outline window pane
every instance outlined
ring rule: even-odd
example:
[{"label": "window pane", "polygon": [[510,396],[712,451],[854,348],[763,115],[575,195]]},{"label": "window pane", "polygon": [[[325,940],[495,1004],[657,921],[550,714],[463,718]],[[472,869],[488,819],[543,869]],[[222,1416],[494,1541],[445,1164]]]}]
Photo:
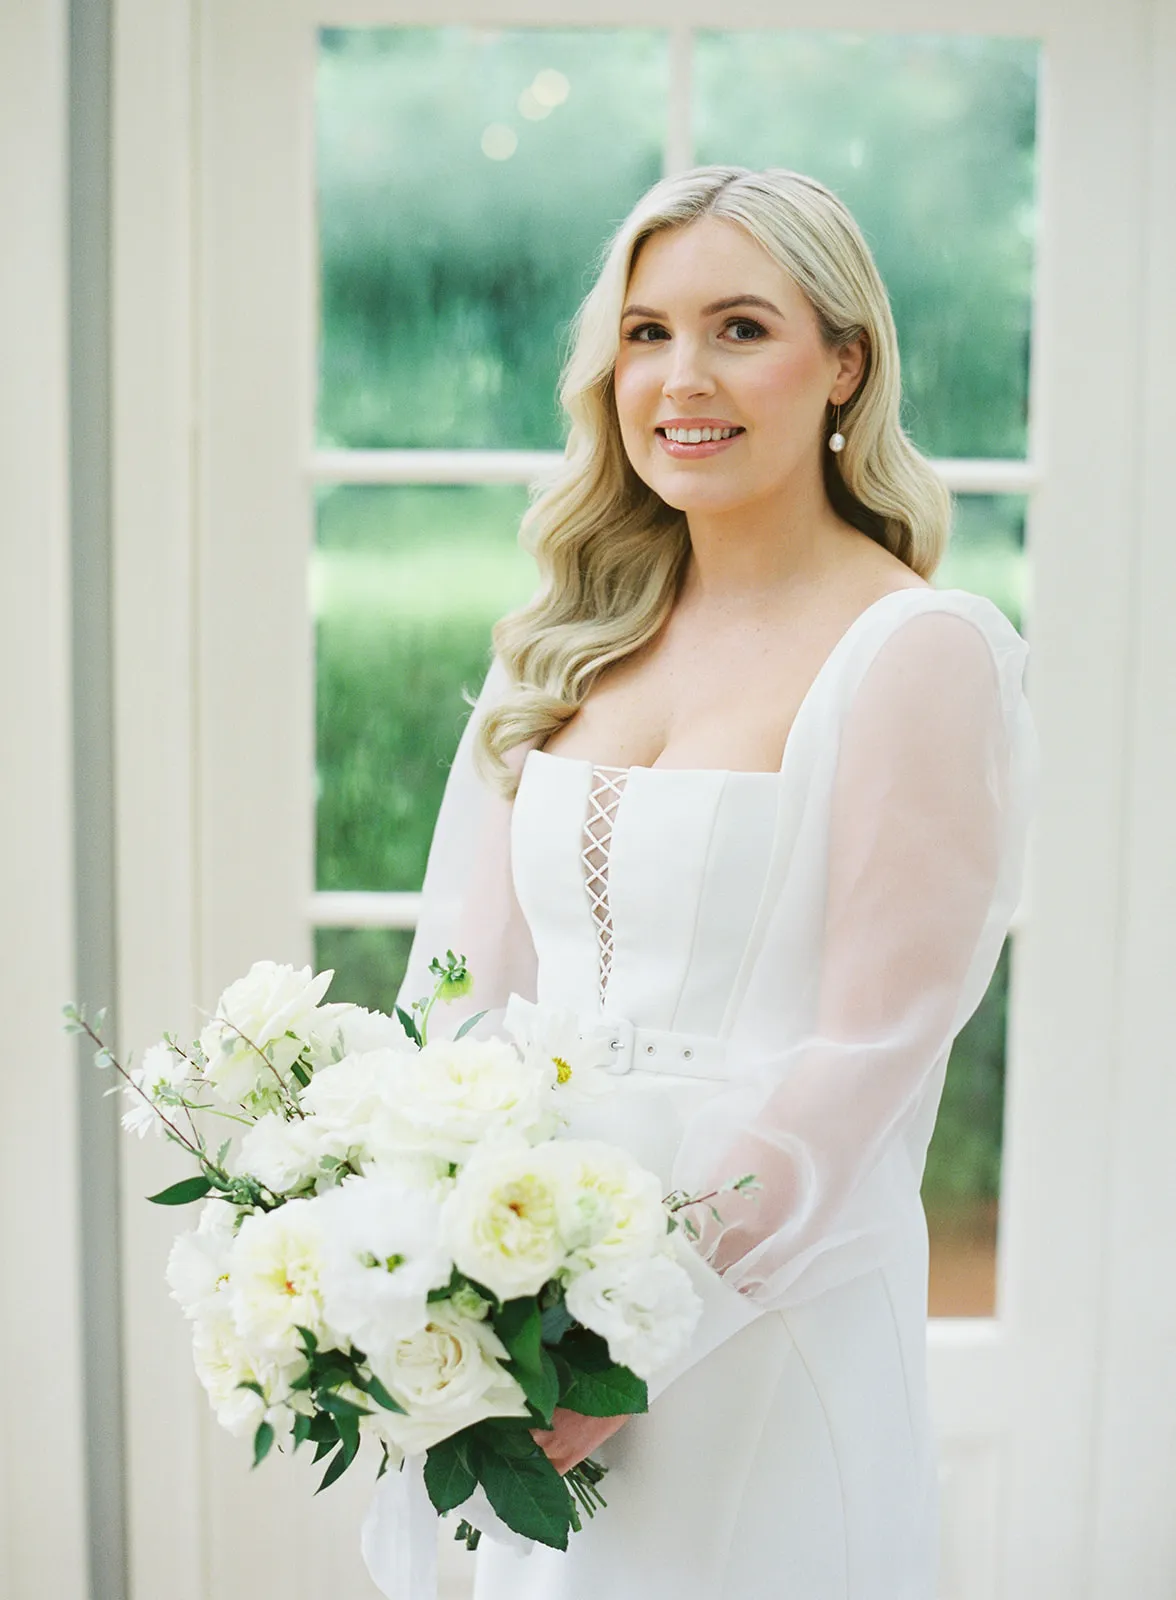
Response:
[{"label": "window pane", "polygon": [[327,997],[331,1003],[350,1002],[390,1014],[406,968],[413,933],[404,930],[319,928],[315,934],[315,971],[320,972],[329,968],[335,972]]},{"label": "window pane", "polygon": [[562,338],[605,236],[662,170],[667,80],[665,34],[642,31],[482,30],[441,28],[323,29],[317,85],[318,185],[321,262],[321,330],[318,438],[323,447],[550,447],[562,443],[555,394]]},{"label": "window pane", "polygon": [[1038,45],[1033,41],[995,38],[869,35],[784,32],[702,33],[697,41],[695,130],[698,161],[792,168],[816,177],[840,195],[861,225],[890,294],[902,352],[905,391],[904,424],[917,446],[933,456],[1024,458],[1026,453],[1028,361],[1034,240]]},{"label": "window pane", "polygon": [[985,596],[998,606],[1021,632],[1029,597],[1030,570],[1025,545],[1026,496],[1020,495],[963,495],[955,498],[953,531],[946,553],[932,580],[937,588],[960,588]]},{"label": "window pane", "polygon": [[513,487],[348,487],[325,490],[319,499],[317,546],[312,559],[311,585],[317,647],[317,884],[320,889],[419,890],[432,831],[452,756],[469,710],[461,690],[478,691],[488,666],[492,622],[528,599],[535,588],[534,564],[516,542],[526,491]]}]

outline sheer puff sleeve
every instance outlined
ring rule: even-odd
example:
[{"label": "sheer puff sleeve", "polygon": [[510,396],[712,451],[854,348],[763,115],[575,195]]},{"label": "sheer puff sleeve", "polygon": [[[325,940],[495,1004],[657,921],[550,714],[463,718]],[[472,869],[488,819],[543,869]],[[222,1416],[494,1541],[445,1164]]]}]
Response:
[{"label": "sheer puff sleeve", "polygon": [[821,709],[815,758],[776,927],[805,930],[811,964],[790,960],[800,947],[769,937],[735,1031],[740,1076],[688,1124],[678,1157],[674,1185],[699,1195],[745,1173],[756,1174],[759,1192],[719,1195],[722,1225],[700,1215],[699,1256],[759,1310],[784,1309],[883,1264],[905,1229],[925,1227],[918,1191],[951,1043],[985,994],[1018,900],[1037,764],[1037,738],[1022,690],[1025,644],[995,608],[968,596],[969,610],[917,608],[889,631]]},{"label": "sheer puff sleeve", "polygon": [[[501,1031],[502,1012],[512,990],[529,999],[535,998],[537,962],[531,935],[513,889],[510,853],[511,803],[480,777],[473,763],[473,740],[483,716],[505,694],[509,681],[501,659],[494,657],[457,747],[434,828],[423,881],[417,925],[397,1003],[407,1010],[413,1001],[431,993],[435,982],[427,968],[432,957],[444,958],[447,948],[466,957],[473,979],[472,993],[438,1008],[434,1015],[436,1032],[450,1037],[467,1017],[484,1009],[488,1014],[472,1029],[472,1037],[489,1037]],[[529,745],[523,744],[508,752],[507,761],[520,767]]]}]

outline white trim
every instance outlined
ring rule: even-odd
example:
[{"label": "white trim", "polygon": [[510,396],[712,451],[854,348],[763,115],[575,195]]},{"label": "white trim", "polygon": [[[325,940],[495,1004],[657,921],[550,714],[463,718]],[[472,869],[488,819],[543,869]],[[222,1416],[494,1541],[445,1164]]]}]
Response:
[{"label": "white trim", "polygon": [[3,1117],[0,1121],[0,1268],[5,1313],[0,1318],[0,1369],[7,1375],[5,1424],[0,1431],[0,1594],[44,1600],[74,1600],[88,1591],[79,1216],[79,1061],[84,1058],[62,1029],[61,1006],[75,997],[72,785],[68,258],[68,7],[63,0],[28,0],[0,7],[0,205],[4,231],[0,268],[0,479],[3,486],[4,627],[0,628],[0,724],[4,731],[4,779],[0,784],[0,905],[5,908],[0,963],[0,1015],[4,1016]]},{"label": "white trim", "polygon": [[414,929],[418,920],[421,897],[420,892],[351,892],[330,891],[316,893],[311,899],[307,918],[313,927],[353,929],[365,928],[407,930]]},{"label": "white trim", "polygon": [[694,152],[692,118],[692,86],[694,30],[687,25],[677,24],[670,30],[668,63],[669,69],[666,139],[663,170],[667,176],[686,170],[694,165]]},{"label": "white trim", "polygon": [[[544,479],[557,470],[564,458],[561,451],[387,449],[316,451],[311,457],[308,473],[311,482],[325,484],[528,484]],[[974,495],[1031,494],[1043,484],[1043,473],[1037,462],[999,459],[930,458],[930,464],[953,493]]]}]

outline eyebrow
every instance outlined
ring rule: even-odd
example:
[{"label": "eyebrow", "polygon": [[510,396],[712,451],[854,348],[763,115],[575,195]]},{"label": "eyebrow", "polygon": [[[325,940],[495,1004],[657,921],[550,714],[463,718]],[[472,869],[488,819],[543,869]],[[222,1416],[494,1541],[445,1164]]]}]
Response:
[{"label": "eyebrow", "polygon": [[[702,308],[702,314],[708,316],[740,307],[757,307],[768,311],[782,318],[783,314],[773,303],[762,297],[752,294],[734,296],[710,303]],[[666,313],[644,306],[632,305],[624,309],[622,319],[638,315],[656,320],[667,320]]]}]

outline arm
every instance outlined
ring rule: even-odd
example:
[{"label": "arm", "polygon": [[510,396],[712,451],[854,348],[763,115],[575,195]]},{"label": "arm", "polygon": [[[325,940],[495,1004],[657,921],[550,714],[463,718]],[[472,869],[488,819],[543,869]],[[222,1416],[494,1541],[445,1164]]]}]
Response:
[{"label": "arm", "polygon": [[830,736],[840,740],[827,791],[808,800],[828,813],[823,849],[795,865],[802,905],[820,943],[808,1032],[773,1050],[770,1006],[761,1006],[749,1076],[705,1105],[685,1133],[674,1177],[675,1187],[702,1193],[748,1171],[762,1186],[756,1195],[721,1195],[722,1227],[706,1220],[697,1249],[723,1280],[710,1286],[717,1309],[703,1317],[700,1339],[719,1314],[735,1317],[734,1289],[754,1308],[777,1308],[804,1300],[875,1267],[892,1247],[896,1205],[917,1195],[923,1152],[912,1126],[929,1129],[950,1044],[979,1002],[991,977],[1018,895],[1036,744],[1018,679],[997,666],[989,641],[973,622],[948,610],[915,613],[886,637],[840,714],[830,713]]},{"label": "arm", "polygon": [[[529,930],[514,894],[510,861],[511,805],[480,777],[473,766],[473,738],[483,715],[503,694],[509,681],[501,661],[495,657],[461,736],[447,780],[428,855],[417,925],[397,1003],[405,1008],[434,988],[427,963],[450,948],[466,956],[475,983],[471,994],[437,1009],[433,1016],[438,1032],[451,1035],[467,1016],[484,1009],[491,1011],[473,1031],[477,1038],[493,1033],[511,990],[534,997],[537,962]],[[511,751],[507,758],[521,765],[526,745]]]}]

